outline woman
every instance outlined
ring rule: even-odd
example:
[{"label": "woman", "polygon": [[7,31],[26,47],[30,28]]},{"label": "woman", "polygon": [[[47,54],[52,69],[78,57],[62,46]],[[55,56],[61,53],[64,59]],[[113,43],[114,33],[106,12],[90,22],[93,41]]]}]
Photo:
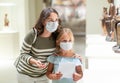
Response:
[{"label": "woman", "polygon": [[54,53],[55,47],[55,43],[56,37],[59,31],[62,27],[60,25],[60,20],[58,14],[58,13],[55,9],[51,8],[47,8],[43,10],[42,11],[38,20],[33,29],[28,33],[24,39],[23,45],[21,51],[21,53],[18,59],[16,60],[15,65],[17,69],[18,73],[18,83],[48,83],[48,79],[46,78],[45,74],[47,70],[48,63],[47,61],[47,57],[53,53]]}]

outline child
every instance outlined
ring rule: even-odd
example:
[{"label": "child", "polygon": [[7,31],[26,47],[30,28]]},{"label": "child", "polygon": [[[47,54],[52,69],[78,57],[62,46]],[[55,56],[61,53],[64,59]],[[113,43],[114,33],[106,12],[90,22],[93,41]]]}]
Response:
[{"label": "child", "polygon": [[[56,43],[56,53],[53,55],[49,56],[47,60],[48,60],[49,63],[47,72],[46,74],[48,78],[52,80],[52,83],[76,83],[76,81],[80,80],[82,78],[83,74],[83,73],[80,60],[79,58],[74,58],[75,55],[76,57],[76,55],[72,49],[74,40],[74,37],[72,31],[68,28],[63,28],[65,29],[61,30],[57,38]],[[62,73],[59,69],[61,63],[65,64],[68,63],[68,64],[65,66],[70,65],[69,63],[72,63],[74,64],[75,68],[70,68],[68,69],[64,68],[64,70],[66,70],[68,72],[73,69],[75,72],[74,71],[71,75],[71,77],[66,77],[65,78],[64,73]]]}]

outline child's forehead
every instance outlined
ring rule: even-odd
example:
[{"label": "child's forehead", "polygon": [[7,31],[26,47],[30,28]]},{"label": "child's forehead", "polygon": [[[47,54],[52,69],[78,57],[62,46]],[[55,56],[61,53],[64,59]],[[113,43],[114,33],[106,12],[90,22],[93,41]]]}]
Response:
[{"label": "child's forehead", "polygon": [[65,40],[70,39],[71,39],[70,35],[66,34],[63,34],[61,39],[67,39]]}]

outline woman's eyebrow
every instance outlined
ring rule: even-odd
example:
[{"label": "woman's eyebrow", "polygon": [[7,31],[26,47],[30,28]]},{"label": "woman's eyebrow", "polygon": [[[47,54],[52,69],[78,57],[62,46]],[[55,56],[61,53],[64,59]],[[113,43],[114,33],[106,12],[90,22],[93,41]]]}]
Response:
[{"label": "woman's eyebrow", "polygon": [[[48,18],[46,19],[51,19],[52,21],[52,18]],[[58,18],[55,19],[58,20]]]}]

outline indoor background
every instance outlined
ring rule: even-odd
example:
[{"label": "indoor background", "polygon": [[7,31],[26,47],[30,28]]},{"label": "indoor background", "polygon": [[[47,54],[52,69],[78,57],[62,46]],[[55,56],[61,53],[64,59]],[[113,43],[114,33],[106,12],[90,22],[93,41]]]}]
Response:
[{"label": "indoor background", "polygon": [[[71,21],[73,25],[77,22],[74,23],[74,21],[78,21],[78,24],[77,26],[67,25],[65,25],[65,28],[69,26],[72,30],[74,34],[75,38],[75,43],[74,48],[76,52],[82,56],[83,60],[83,70],[84,74],[83,78],[79,83],[106,83],[118,83],[120,80],[119,81],[120,73],[119,68],[120,63],[119,58],[120,60],[119,54],[117,54],[112,51],[112,47],[117,43],[115,42],[109,42],[105,41],[105,36],[102,35],[101,19],[102,15],[102,9],[105,5],[105,7],[109,7],[109,4],[107,0],[94,0],[94,3],[90,0],[84,0],[85,4],[85,9],[87,10],[83,10],[85,17],[84,22],[83,20],[81,21],[80,22],[83,22],[79,26],[79,21],[80,19],[74,19]],[[53,1],[74,1],[72,2],[83,1],[81,0],[52,0],[54,3],[49,2],[50,0],[4,0],[0,0],[0,83],[17,83],[16,74],[17,73],[15,68],[13,64],[14,61],[19,54],[20,48],[25,35],[34,25],[37,20],[42,9],[49,5],[50,4],[55,7],[53,4],[56,3]],[[8,15],[9,22],[9,27],[5,27],[4,24],[4,20],[6,12]],[[120,0],[115,0],[116,5]],[[65,11],[65,17],[69,12],[68,10],[67,13]],[[63,21],[67,22],[66,19]],[[79,18],[79,16],[75,17]]]}]

